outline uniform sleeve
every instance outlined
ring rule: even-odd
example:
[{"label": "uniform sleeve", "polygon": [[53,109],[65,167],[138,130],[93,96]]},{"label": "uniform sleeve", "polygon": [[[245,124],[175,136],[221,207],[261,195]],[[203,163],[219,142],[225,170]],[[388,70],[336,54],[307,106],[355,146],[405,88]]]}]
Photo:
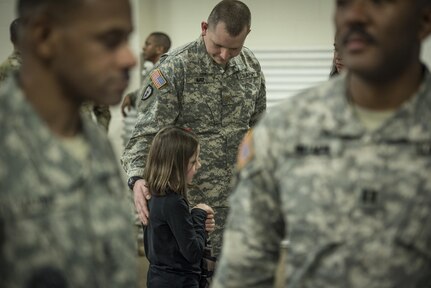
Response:
[{"label": "uniform sleeve", "polygon": [[249,125],[251,126],[249,127],[254,127],[259,120],[263,115],[266,110],[266,85],[264,76],[262,70],[261,73],[261,84],[257,99],[256,98],[255,106],[255,110],[251,117]]},{"label": "uniform sleeve", "polygon": [[207,214],[203,209],[193,209],[189,213],[189,208],[183,199],[173,198],[176,202],[168,202],[164,211],[169,226],[177,242],[182,255],[191,263],[198,263],[202,258],[205,241],[205,221]]},{"label": "uniform sleeve", "polygon": [[[121,163],[128,176],[142,176],[144,172],[146,158],[153,138],[158,131],[165,126],[174,124],[180,112],[180,107],[178,99],[178,93],[182,90],[182,86],[175,81],[179,79],[180,83],[183,78],[181,69],[174,63],[168,63],[171,61],[164,61],[144,79],[143,84],[136,99],[139,103],[137,108],[138,114],[138,119],[131,137],[125,148],[124,152],[121,159]],[[155,80],[152,79],[151,75],[156,70],[160,72],[160,76],[155,75]]]},{"label": "uniform sleeve", "polygon": [[[223,249],[212,288],[231,287],[273,287],[276,268],[279,255],[279,246],[284,234],[284,224],[279,203],[280,203],[275,176],[275,163],[269,155],[269,144],[272,140],[264,128],[258,133],[254,133],[252,142],[255,147],[259,147],[254,156],[239,173],[237,183],[230,200],[230,209],[224,234]],[[247,151],[253,151],[253,147],[243,147]]]}]

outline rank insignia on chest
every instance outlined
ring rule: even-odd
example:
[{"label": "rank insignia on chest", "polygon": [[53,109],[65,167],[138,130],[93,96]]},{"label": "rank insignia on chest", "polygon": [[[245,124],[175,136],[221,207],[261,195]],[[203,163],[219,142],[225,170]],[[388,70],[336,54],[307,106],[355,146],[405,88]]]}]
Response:
[{"label": "rank insignia on chest", "polygon": [[365,187],[360,189],[358,197],[358,205],[364,209],[370,210],[378,209],[381,205],[382,200],[380,191],[374,188]]},{"label": "rank insignia on chest", "polygon": [[153,83],[157,89],[159,89],[164,86],[167,82],[162,73],[160,70],[161,69],[156,69],[151,72],[150,77]]}]

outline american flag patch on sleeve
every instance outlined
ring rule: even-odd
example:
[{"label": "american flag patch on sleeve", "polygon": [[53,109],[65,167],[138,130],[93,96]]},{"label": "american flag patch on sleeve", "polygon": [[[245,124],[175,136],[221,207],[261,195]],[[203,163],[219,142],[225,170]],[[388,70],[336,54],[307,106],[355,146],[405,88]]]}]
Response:
[{"label": "american flag patch on sleeve", "polygon": [[157,89],[159,89],[164,86],[167,82],[165,78],[163,76],[160,70],[158,69],[156,69],[152,71],[150,75],[151,78],[153,83]]}]

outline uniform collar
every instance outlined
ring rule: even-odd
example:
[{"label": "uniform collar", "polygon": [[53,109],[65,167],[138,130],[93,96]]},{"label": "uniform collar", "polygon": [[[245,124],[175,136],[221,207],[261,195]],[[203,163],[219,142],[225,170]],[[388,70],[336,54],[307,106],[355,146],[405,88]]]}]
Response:
[{"label": "uniform collar", "polygon": [[431,77],[428,70],[424,65],[424,76],[421,84],[417,92],[410,99],[410,100],[403,104],[393,116],[387,124],[383,126],[379,132],[382,139],[386,139],[396,141],[402,141],[404,140],[416,142],[427,141],[431,141]]},{"label": "uniform collar", "polygon": [[205,55],[201,61],[202,67],[206,67],[204,69],[210,68],[211,73],[224,73],[228,76],[236,73],[241,70],[245,69],[245,65],[241,59],[242,52],[237,56],[231,59],[230,60],[224,69],[213,60],[208,53],[206,49],[204,40],[202,35],[196,41],[198,48],[199,54]]},{"label": "uniform collar", "polygon": [[324,131],[328,134],[344,138],[357,138],[362,136],[366,131],[354,114],[351,106],[346,96],[346,74],[341,74],[343,75],[330,80],[329,83],[324,84],[322,93],[327,96],[319,101],[323,101],[329,112],[326,117],[323,118],[322,125]]},{"label": "uniform collar", "polygon": [[27,101],[21,89],[18,85],[16,77],[11,77],[3,93],[7,98],[10,114],[14,119],[10,119],[14,126],[14,132],[20,140],[25,145],[26,153],[30,154],[29,158],[34,160],[28,163],[35,165],[36,171],[50,183],[55,176],[55,183],[63,187],[70,187],[75,185],[91,175],[107,175],[112,174],[112,167],[110,159],[106,159],[105,148],[107,144],[98,137],[94,136],[98,131],[89,123],[83,120],[83,128],[82,133],[85,140],[89,147],[89,159],[86,166],[79,162],[64,148],[59,139],[55,136],[51,132],[33,108]]},{"label": "uniform collar", "polygon": [[[419,89],[411,99],[400,107],[381,127],[374,131],[369,133],[369,136],[376,141],[431,141],[431,78],[428,69],[424,66],[424,77]],[[325,118],[323,125],[325,131],[330,134],[345,138],[358,138],[368,133],[355,114],[352,106],[346,96],[348,75],[345,74],[335,79],[331,80],[332,84],[328,87],[326,102],[329,111],[333,111],[333,116]]]}]

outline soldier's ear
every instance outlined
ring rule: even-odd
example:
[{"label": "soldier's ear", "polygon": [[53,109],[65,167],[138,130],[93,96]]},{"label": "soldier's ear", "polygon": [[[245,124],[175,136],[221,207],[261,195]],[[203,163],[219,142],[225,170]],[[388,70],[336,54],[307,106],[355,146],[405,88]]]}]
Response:
[{"label": "soldier's ear", "polygon": [[206,21],[202,21],[201,24],[201,36],[206,36],[206,35],[208,28],[208,23]]},{"label": "soldier's ear", "polygon": [[30,41],[33,46],[33,49],[39,58],[47,60],[53,56],[58,37],[57,30],[55,23],[44,14],[36,15],[29,20],[30,22],[28,25],[28,36]]},{"label": "soldier's ear", "polygon": [[164,47],[160,45],[158,45],[157,44],[156,49],[157,54],[162,55],[160,54],[164,54]]}]

